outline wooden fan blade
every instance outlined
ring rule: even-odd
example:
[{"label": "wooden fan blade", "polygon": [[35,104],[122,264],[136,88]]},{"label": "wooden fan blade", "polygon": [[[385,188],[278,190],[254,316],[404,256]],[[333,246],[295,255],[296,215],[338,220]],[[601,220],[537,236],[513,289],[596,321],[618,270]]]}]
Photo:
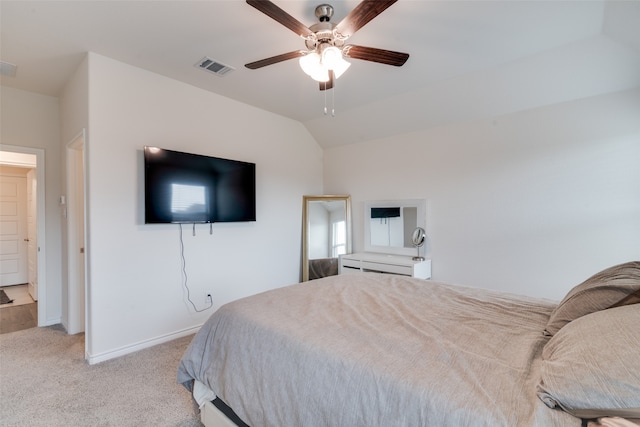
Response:
[{"label": "wooden fan blade", "polygon": [[337,32],[346,37],[350,37],[351,36],[370,21],[397,1],[398,0],[364,0],[356,6],[336,27]]},{"label": "wooden fan blade", "polygon": [[343,49],[343,54],[345,57],[375,62],[395,66],[402,66],[407,60],[410,54],[381,49],[361,46],[353,45],[346,45]]},{"label": "wooden fan blade", "polygon": [[304,37],[312,35],[313,33],[310,29],[296,19],[270,1],[268,0],[245,0],[248,4],[260,11],[291,30],[300,36]]},{"label": "wooden fan blade", "polygon": [[334,85],[334,74],[333,70],[329,70],[329,80],[326,82],[319,82],[319,87],[321,91],[332,89]]},{"label": "wooden fan blade", "polygon": [[303,56],[305,53],[305,51],[299,50],[282,54],[267,58],[257,61],[246,64],[245,63],[245,67],[252,69],[257,69],[266,66],[274,64],[291,59],[297,58]]}]

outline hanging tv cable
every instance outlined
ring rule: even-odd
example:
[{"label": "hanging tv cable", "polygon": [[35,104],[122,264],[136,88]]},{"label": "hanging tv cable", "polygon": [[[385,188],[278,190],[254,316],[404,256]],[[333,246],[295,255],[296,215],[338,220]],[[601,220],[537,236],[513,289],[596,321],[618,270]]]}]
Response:
[{"label": "hanging tv cable", "polygon": [[[213,302],[212,298],[208,298],[209,305],[202,309],[198,309],[195,304],[190,297],[190,290],[188,286],[188,278],[186,268],[186,259],[184,254],[184,250],[183,233],[182,224],[179,223],[179,233],[180,251],[181,263],[182,281],[183,285],[186,290],[187,298],[188,302],[192,305],[193,309],[198,313],[203,312],[213,307]],[[193,234],[195,237],[195,222],[193,225]]]}]

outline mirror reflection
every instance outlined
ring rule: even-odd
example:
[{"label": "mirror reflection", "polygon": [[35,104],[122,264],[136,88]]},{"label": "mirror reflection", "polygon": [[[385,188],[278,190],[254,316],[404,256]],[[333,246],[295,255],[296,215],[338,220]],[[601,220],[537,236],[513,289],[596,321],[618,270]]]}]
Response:
[{"label": "mirror reflection", "polygon": [[350,196],[303,196],[303,249],[302,280],[305,281],[338,274],[338,261],[339,255],[351,252],[351,215]]},{"label": "mirror reflection", "polygon": [[406,247],[413,247],[412,239],[412,235],[417,226],[417,207],[371,207],[370,227],[371,244],[377,246]]},{"label": "mirror reflection", "polygon": [[426,229],[426,200],[421,199],[374,201],[365,202],[365,252],[381,252],[393,254],[408,255],[414,254],[415,248],[413,241],[413,234],[417,227]]}]

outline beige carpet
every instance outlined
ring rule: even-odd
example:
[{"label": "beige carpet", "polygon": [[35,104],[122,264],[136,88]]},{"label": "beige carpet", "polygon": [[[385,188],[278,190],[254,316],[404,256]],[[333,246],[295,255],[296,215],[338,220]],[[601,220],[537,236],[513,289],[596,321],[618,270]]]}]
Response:
[{"label": "beige carpet", "polygon": [[58,326],[43,328],[34,328],[0,335],[0,426],[45,426],[49,427],[66,426],[166,426],[201,427],[189,392],[176,383],[176,369],[181,356],[192,336],[179,339],[96,365],[88,365],[84,359],[84,335],[69,336]]}]

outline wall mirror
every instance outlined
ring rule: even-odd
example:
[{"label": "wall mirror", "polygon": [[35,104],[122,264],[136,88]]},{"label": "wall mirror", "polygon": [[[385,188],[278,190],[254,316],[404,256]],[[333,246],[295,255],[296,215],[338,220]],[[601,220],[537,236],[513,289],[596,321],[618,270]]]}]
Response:
[{"label": "wall mirror", "polygon": [[349,195],[321,195],[319,196],[303,196],[303,245],[302,280],[305,281],[338,274],[338,256],[344,254],[351,253],[351,200]]},{"label": "wall mirror", "polygon": [[404,200],[365,201],[364,222],[365,251],[412,256],[416,254],[416,248],[413,242],[413,234],[416,228],[420,227],[426,230],[426,199],[408,199]]}]

